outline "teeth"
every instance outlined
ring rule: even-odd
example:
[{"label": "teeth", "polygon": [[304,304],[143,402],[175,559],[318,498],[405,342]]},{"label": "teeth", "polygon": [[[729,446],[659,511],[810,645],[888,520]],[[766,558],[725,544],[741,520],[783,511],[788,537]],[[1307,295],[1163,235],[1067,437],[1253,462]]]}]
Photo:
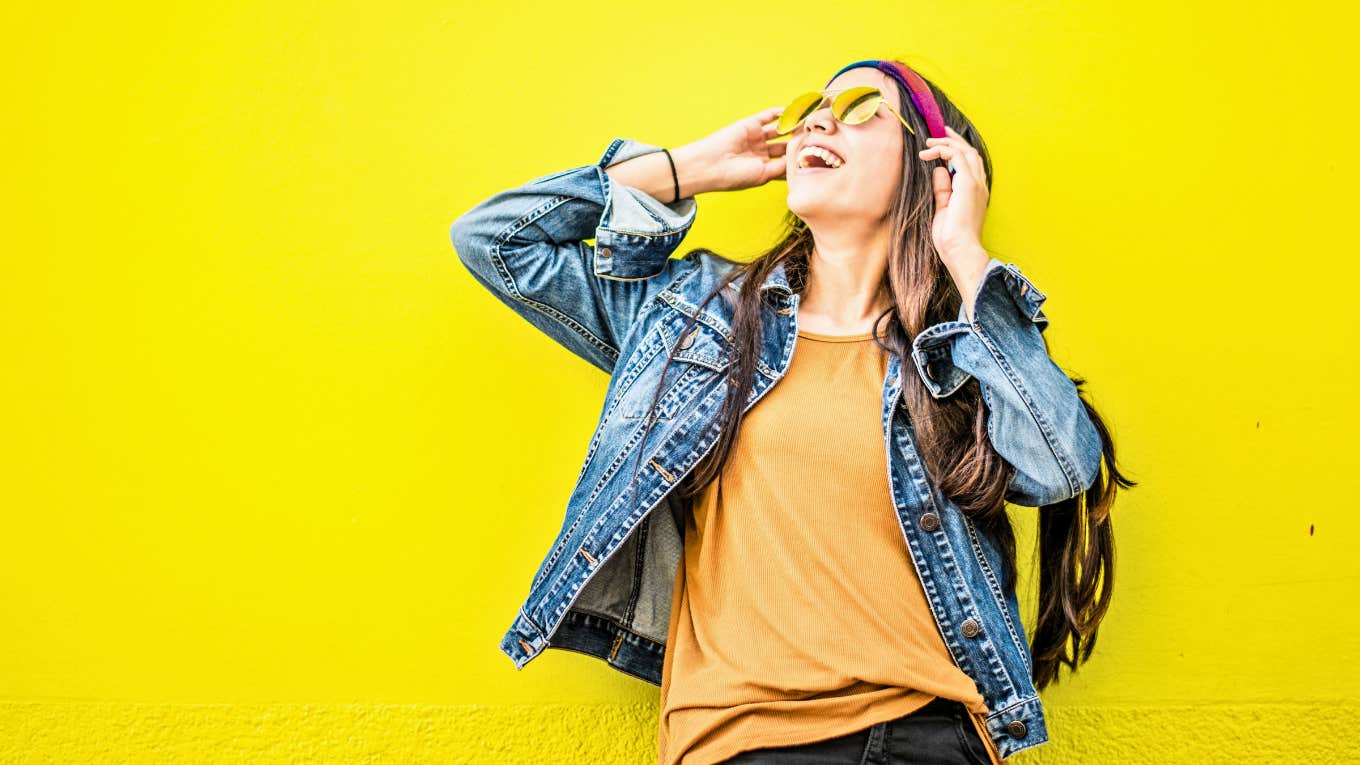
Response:
[{"label": "teeth", "polygon": [[815,155],[823,159],[827,165],[833,168],[837,168],[845,163],[838,157],[829,151],[816,146],[807,146],[802,149],[799,156],[798,165],[801,168],[809,167],[808,160],[809,155]]}]

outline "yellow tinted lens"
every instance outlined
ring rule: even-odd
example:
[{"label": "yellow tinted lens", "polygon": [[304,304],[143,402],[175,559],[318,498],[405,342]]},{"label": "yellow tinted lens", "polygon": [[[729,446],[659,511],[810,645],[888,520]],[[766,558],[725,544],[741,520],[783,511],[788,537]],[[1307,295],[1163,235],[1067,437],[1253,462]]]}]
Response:
[{"label": "yellow tinted lens", "polygon": [[847,124],[853,125],[863,123],[872,117],[882,99],[882,95],[878,89],[870,86],[861,86],[848,89],[839,94],[833,102],[833,113],[836,118]]},{"label": "yellow tinted lens", "polygon": [[795,128],[821,104],[823,97],[820,92],[813,92],[803,93],[797,97],[786,107],[781,115],[777,125],[777,133],[781,135],[790,132]]}]

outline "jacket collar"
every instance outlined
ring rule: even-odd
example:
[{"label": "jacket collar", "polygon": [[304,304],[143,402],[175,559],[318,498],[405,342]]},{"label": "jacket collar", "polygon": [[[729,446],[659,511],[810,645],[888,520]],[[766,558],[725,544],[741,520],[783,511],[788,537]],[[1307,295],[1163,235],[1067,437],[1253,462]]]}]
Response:
[{"label": "jacket collar", "polygon": [[[688,316],[692,316],[720,332],[729,341],[732,336],[730,320],[725,311],[712,307],[701,310],[686,290],[673,288],[669,286],[660,291],[660,299]],[[775,266],[762,283],[761,287],[762,299],[766,293],[773,291],[776,296],[774,304],[782,307],[778,309],[780,313],[789,313],[788,306],[797,298],[788,279],[783,262]],[[744,271],[726,285],[725,289],[735,293],[739,291],[747,275]],[[776,345],[782,348],[783,342],[781,333]],[[778,332],[784,333],[784,324],[780,323]]]},{"label": "jacket collar", "polygon": [[[793,291],[786,274],[784,263],[780,262],[775,266],[762,283],[760,288],[762,292],[773,289],[783,292],[786,297],[792,295]],[[747,276],[743,273],[733,280],[732,286],[739,289]]]}]

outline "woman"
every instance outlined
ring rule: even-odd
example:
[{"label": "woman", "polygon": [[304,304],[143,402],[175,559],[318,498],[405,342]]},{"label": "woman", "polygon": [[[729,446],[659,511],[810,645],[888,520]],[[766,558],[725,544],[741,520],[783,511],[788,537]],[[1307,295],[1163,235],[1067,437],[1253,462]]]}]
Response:
[{"label": "woman", "polygon": [[[1088,657],[1111,594],[1114,547],[1109,512],[1117,486],[1134,486],[1115,469],[1113,444],[1101,419],[1047,355],[1043,294],[1014,266],[991,257],[979,242],[991,167],[978,133],[943,93],[899,61],[865,60],[839,70],[819,95],[750,116],[672,153],[616,139],[599,163],[544,176],[486,200],[453,223],[452,242],[474,277],[520,315],[612,376],[603,412],[562,527],[501,647],[521,667],[545,648],[577,649],[661,686],[660,763],[993,763],[1048,739],[1037,691]],[[700,249],[669,259],[694,217],[695,194],[754,187],[782,177],[788,184],[787,232],[776,246],[747,264]],[[1015,543],[1004,502],[1039,507],[1040,609],[1032,646],[1026,643],[1015,593]]]}]

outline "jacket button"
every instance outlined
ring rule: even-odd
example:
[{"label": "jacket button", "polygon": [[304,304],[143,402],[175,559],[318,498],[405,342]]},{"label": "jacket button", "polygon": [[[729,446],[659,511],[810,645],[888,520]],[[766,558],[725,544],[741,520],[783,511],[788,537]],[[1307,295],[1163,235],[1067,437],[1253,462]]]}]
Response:
[{"label": "jacket button", "polygon": [[975,619],[970,618],[961,623],[961,628],[962,634],[966,637],[971,638],[976,636],[980,632],[980,627],[978,623]]},{"label": "jacket button", "polygon": [[611,257],[611,248],[607,247],[603,247],[599,250],[599,254],[601,258],[607,258]]},{"label": "jacket button", "polygon": [[926,531],[932,531],[937,530],[940,526],[939,516],[936,513],[928,512],[921,517],[919,524],[922,529]]},{"label": "jacket button", "polygon": [[1015,738],[1019,739],[1025,736],[1027,729],[1025,723],[1019,720],[1015,720],[1007,724],[1007,730],[1008,734]]},{"label": "jacket button", "polygon": [[681,339],[679,346],[682,349],[687,349],[692,345],[695,337],[698,333],[698,329],[695,329]]}]

